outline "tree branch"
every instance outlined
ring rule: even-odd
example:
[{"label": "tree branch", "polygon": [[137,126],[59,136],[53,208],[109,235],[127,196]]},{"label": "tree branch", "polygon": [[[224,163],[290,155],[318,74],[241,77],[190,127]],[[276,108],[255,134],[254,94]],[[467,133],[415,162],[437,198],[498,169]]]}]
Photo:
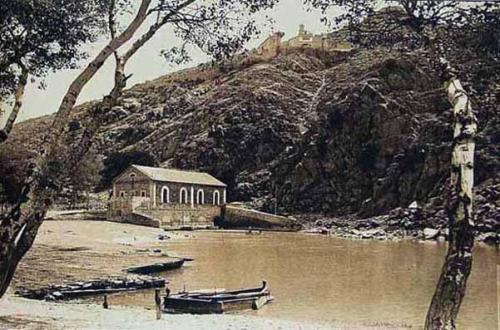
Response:
[{"label": "tree branch", "polygon": [[13,127],[21,108],[25,89],[27,82],[29,71],[26,66],[19,62],[20,69],[21,67],[21,72],[18,83],[15,93],[15,98],[14,105],[9,116],[7,121],[4,127],[0,132],[0,144],[4,142],[8,137]]},{"label": "tree branch", "polygon": [[130,58],[147,42],[152,38],[159,29],[167,23],[169,23],[171,18],[178,14],[182,10],[197,1],[195,0],[188,0],[173,8],[172,10],[156,23],[151,26],[149,30],[138,39],[129,49],[123,56],[123,60],[126,64]]}]

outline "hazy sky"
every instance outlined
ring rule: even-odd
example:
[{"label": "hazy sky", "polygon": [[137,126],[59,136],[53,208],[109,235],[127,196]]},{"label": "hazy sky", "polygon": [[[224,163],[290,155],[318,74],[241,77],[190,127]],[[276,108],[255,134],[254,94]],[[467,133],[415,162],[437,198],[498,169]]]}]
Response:
[{"label": "hazy sky", "polygon": [[[165,74],[185,67],[189,67],[207,61],[208,57],[196,49],[192,53],[193,61],[183,66],[176,66],[166,63],[159,53],[162,48],[167,48],[175,39],[171,30],[166,26],[131,59],[127,66],[127,73],[134,73],[127,86],[153,79]],[[26,90],[24,103],[19,116],[17,122],[27,119],[55,112],[70,83],[80,71],[76,70],[66,70],[48,74],[45,80],[47,89],[41,90],[37,89],[38,84],[30,83]],[[302,0],[282,0],[278,6],[272,10],[265,13],[275,21],[274,26],[265,28],[262,35],[252,41],[247,47],[252,48],[258,45],[273,29],[285,32],[285,39],[289,38],[297,33],[299,24],[305,24],[307,30],[316,33],[321,33],[327,30],[319,20],[320,16],[319,12],[308,12],[302,4]],[[84,88],[77,103],[100,98],[107,93],[112,86],[113,59],[111,56],[104,66]],[[86,47],[91,57],[100,51],[107,41],[103,40]],[[82,67],[90,60],[82,62]],[[138,31],[137,35],[144,31]]]}]

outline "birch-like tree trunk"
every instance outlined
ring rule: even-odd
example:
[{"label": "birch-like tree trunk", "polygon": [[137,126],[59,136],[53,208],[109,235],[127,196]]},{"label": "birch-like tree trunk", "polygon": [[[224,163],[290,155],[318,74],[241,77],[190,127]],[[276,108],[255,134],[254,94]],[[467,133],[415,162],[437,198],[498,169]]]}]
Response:
[{"label": "birch-like tree trunk", "polygon": [[61,137],[64,132],[69,120],[71,111],[82,89],[102,66],[107,58],[130,39],[146,19],[151,0],[142,0],[140,7],[135,17],[125,30],[118,36],[112,39],[109,43],[78,76],[71,84],[60,105],[51,128],[44,141],[45,149],[43,153],[38,159],[32,175],[23,189],[18,203],[12,207],[7,212],[0,215],[0,298],[5,293],[11,281],[20,260],[31,247],[48,208],[52,203],[59,189],[60,172],[64,170],[65,164],[60,163],[64,156],[60,155],[59,145]]},{"label": "birch-like tree trunk", "polygon": [[[131,75],[125,75],[125,69],[126,65],[131,58],[136,54],[138,50],[148,42],[158,31],[162,27],[174,16],[176,12],[192,4],[196,0],[187,0],[175,8],[175,10],[166,15],[155,23],[140,37],[134,42],[122,56],[115,52],[115,61],[114,86],[108,95],[103,98],[103,101],[92,107],[90,119],[86,126],[81,138],[75,149],[73,150],[71,159],[68,163],[68,167],[70,172],[75,168],[91,147],[95,136],[104,121],[104,115],[111,110],[111,108],[118,104],[119,99],[121,96]],[[116,24],[113,10],[114,2],[109,14],[109,28],[113,39],[116,32]]]},{"label": "birch-like tree trunk", "polygon": [[[105,114],[109,112],[111,108],[117,105],[120,97],[126,87],[127,81],[132,75],[125,75],[125,68],[127,63],[137,52],[141,48],[165,25],[179,12],[195,2],[197,0],[186,0],[178,5],[171,12],[160,18],[126,50],[123,56],[120,56],[117,51],[114,52],[115,62],[114,85],[109,94],[104,97],[102,101],[91,108],[90,113],[90,118],[78,143],[71,153],[64,161],[67,173],[70,173],[76,169],[79,163],[87,153],[91,147],[95,136],[105,119]],[[115,7],[115,2],[112,0],[109,12],[108,26],[112,39],[115,39],[116,32]]]},{"label": "birch-like tree trunk", "polygon": [[472,209],[473,197],[473,182],[475,139],[477,127],[477,121],[472,109],[469,99],[464,89],[447,61],[442,60],[446,83],[446,87],[449,101],[453,107],[454,128],[452,148],[450,185],[447,206],[450,233],[447,253],[440,277],[426,318],[425,329],[429,330],[444,329],[455,329],[457,316],[465,293],[467,281],[471,271],[472,263],[472,252],[474,241],[474,218]]},{"label": "birch-like tree trunk", "polygon": [[18,84],[16,88],[15,95],[14,105],[4,127],[0,132],[0,143],[3,143],[8,137],[13,127],[21,108],[23,100],[26,85],[29,72],[27,68],[23,65],[20,65],[21,69],[21,73]]}]

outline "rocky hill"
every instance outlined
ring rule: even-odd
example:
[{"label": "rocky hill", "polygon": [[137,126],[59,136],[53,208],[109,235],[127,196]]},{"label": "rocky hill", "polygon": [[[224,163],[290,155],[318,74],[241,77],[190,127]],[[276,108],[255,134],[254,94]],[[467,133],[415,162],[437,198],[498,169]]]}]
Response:
[{"label": "rocky hill", "polygon": [[[443,207],[444,188],[449,175],[451,140],[451,111],[438,77],[430,64],[426,53],[390,51],[385,49],[358,49],[348,53],[324,52],[315,50],[291,52],[268,61],[221,69],[204,65],[134,86],[125,92],[120,104],[108,114],[96,143],[96,152],[106,158],[111,152],[137,150],[149,152],[161,165],[209,172],[229,184],[229,200],[245,201],[260,209],[271,210],[276,207],[280,213],[373,216],[384,214],[418,201],[425,213],[425,225],[439,226],[446,219]],[[478,66],[477,60],[460,58],[458,64],[466,88],[470,91],[480,124],[477,142],[476,174],[479,221],[487,224],[486,232],[498,230],[500,197],[500,119],[498,106],[500,65],[494,61]],[[50,123],[51,117],[47,116],[17,124],[10,143],[22,143],[35,150],[40,136]],[[73,126],[79,129],[84,126],[89,103],[78,107],[74,115]]]}]

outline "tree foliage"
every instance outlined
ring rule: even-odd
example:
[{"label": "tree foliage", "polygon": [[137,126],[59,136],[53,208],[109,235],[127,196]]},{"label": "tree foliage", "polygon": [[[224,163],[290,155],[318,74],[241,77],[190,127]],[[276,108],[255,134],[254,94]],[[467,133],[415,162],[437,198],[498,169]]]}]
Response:
[{"label": "tree foliage", "polygon": [[[150,30],[136,41],[142,46],[142,41],[149,33],[153,34],[164,25],[168,25],[173,31],[177,39],[167,41],[160,53],[169,61],[178,64],[189,61],[191,47],[196,47],[217,61],[230,57],[236,52],[241,50],[248,41],[259,32],[256,13],[274,7],[279,0],[217,0],[211,1],[189,0],[159,0],[151,6],[149,15],[154,17],[154,24],[150,26]],[[119,17],[124,11],[126,0],[105,0],[110,2],[110,8],[117,8],[116,12]],[[110,21],[118,31],[119,25]],[[132,47],[128,50],[134,52]],[[125,58],[131,57],[124,54]],[[111,31],[112,36],[115,31]]]},{"label": "tree foliage", "polygon": [[21,189],[26,178],[27,177],[29,160],[31,154],[21,146],[2,145],[0,148],[0,203],[5,205],[15,203],[18,199],[21,193]]},{"label": "tree foliage", "polygon": [[[385,46],[406,49],[427,48],[437,45],[441,47],[441,52],[454,47],[456,42],[461,42],[460,38],[456,38],[456,34],[470,33],[489,26],[497,31],[492,36],[495,40],[497,49],[499,42],[498,28],[500,4],[496,1],[482,1],[466,4],[458,0],[429,0],[425,1],[413,0],[382,1],[374,0],[305,0],[305,3],[321,10],[324,15],[322,20],[334,29],[342,28],[352,42],[367,47]],[[334,16],[328,15],[332,9],[340,9],[342,14]],[[482,37],[487,36],[480,33]]]},{"label": "tree foliage", "polygon": [[67,191],[73,208],[76,204],[82,202],[82,195],[88,195],[94,189],[100,178],[99,171],[101,170],[102,164],[97,154],[93,152],[88,152],[79,163],[75,171],[68,176],[67,181]]},{"label": "tree foliage", "polygon": [[101,1],[97,0],[82,1],[74,0],[45,0],[41,1],[25,0],[1,0],[0,5],[0,97],[5,97],[13,93],[19,79],[20,65],[27,67],[32,77],[43,77],[48,71],[76,67],[79,60],[85,57],[85,52],[81,48],[82,44],[95,40],[103,25],[103,14]]}]

